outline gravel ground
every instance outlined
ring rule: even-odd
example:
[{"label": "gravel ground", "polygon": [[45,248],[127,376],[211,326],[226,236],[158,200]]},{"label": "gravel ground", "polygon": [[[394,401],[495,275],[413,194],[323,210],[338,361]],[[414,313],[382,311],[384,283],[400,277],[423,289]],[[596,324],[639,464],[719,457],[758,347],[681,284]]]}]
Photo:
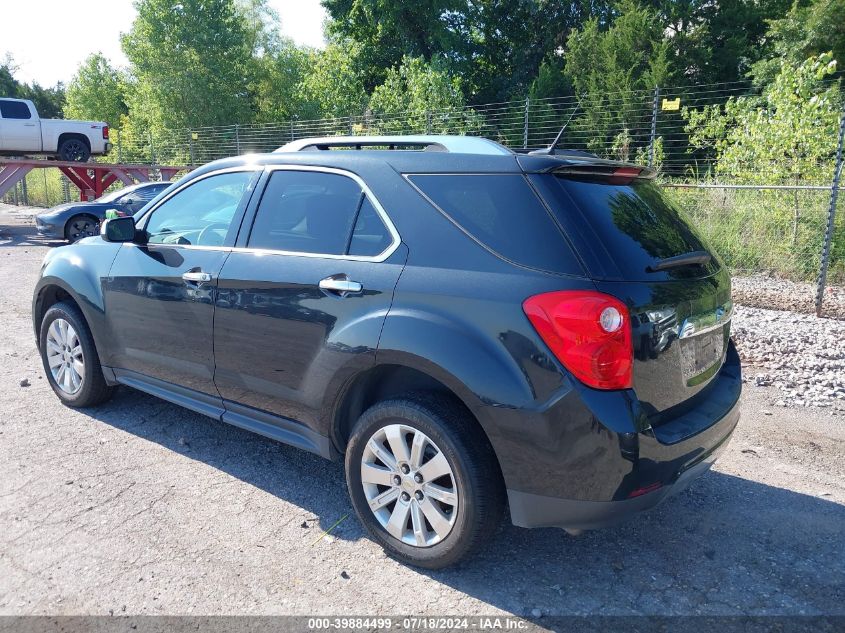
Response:
[{"label": "gravel ground", "polygon": [[[29,315],[31,292],[46,247],[16,218],[0,213],[0,318],[0,580],[0,614],[518,614],[542,625],[545,616],[567,614],[843,614],[845,501],[845,426],[834,408],[774,408],[778,388],[747,388],[738,432],[714,469],[677,497],[622,526],[571,537],[556,529],[524,530],[504,524],[481,554],[458,568],[426,573],[397,564],[365,537],[349,510],[341,465],[219,423],[129,389],[120,389],[112,402],[90,411],[62,408],[47,385],[35,350]],[[756,324],[757,311],[739,310],[736,329],[771,334],[773,328],[809,333],[798,314]],[[766,354],[765,348],[743,342],[744,353]],[[330,537],[319,537],[340,520]]]},{"label": "gravel ground", "polygon": [[[749,276],[734,276],[732,282],[733,297],[736,303],[751,307],[792,311],[815,315],[816,288],[814,284],[803,282],[795,282],[760,274]],[[823,317],[845,319],[845,286],[828,285],[823,296]]]},{"label": "gravel ground", "polygon": [[736,312],[732,331],[742,358],[746,366],[746,383],[750,388],[765,387],[777,406],[833,407],[837,413],[845,411],[845,321],[822,319],[803,314],[739,306]]}]

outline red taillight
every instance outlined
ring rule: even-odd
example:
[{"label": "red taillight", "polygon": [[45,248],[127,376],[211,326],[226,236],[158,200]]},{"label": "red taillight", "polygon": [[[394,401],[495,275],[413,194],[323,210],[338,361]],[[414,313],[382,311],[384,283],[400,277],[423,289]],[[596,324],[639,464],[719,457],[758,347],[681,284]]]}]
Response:
[{"label": "red taillight", "polygon": [[611,296],[593,291],[558,291],[528,297],[523,304],[523,310],[538,333],[560,362],[577,378],[588,386],[604,390],[630,388],[632,383],[633,348],[628,310],[622,302]]},{"label": "red taillight", "polygon": [[109,138],[109,126],[103,126],[102,131],[102,136],[104,140],[108,140]]}]

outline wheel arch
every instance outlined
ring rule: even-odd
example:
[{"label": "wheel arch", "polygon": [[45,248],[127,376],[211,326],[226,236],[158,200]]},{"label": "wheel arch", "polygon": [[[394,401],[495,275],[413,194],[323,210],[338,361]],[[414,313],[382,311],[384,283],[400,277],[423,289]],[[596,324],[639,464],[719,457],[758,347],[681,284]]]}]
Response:
[{"label": "wheel arch", "polygon": [[68,228],[72,222],[78,218],[89,218],[93,220],[98,224],[102,221],[100,218],[88,211],[80,211],[70,216],[65,222],[63,228],[63,234],[66,239],[68,239]]},{"label": "wheel arch", "polygon": [[91,142],[89,138],[84,134],[76,132],[65,132],[60,134],[57,140],[56,151],[58,152],[65,141],[74,139],[82,141],[87,147],[90,153],[91,149]]}]

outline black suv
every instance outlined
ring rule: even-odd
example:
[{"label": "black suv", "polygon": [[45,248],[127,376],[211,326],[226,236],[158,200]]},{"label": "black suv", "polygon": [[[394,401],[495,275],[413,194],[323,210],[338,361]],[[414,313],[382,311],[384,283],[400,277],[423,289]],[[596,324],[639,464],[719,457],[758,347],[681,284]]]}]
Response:
[{"label": "black suv", "polygon": [[388,553],[408,563],[434,569],[457,561],[494,532],[507,505],[516,526],[560,526],[572,532],[603,526],[662,501],[709,467],[739,421],[740,363],[728,332],[732,310],[728,271],[660,192],[649,169],[574,153],[518,154],[488,140],[465,137],[358,137],[297,141],[274,153],[221,160],[196,169],[136,216],[105,221],[101,235],[50,251],[34,293],[33,318],[46,375],[57,396],[70,407],[92,406],[107,399],[116,384],[128,385],[201,413],[333,459],[345,459],[349,493],[359,520]]}]

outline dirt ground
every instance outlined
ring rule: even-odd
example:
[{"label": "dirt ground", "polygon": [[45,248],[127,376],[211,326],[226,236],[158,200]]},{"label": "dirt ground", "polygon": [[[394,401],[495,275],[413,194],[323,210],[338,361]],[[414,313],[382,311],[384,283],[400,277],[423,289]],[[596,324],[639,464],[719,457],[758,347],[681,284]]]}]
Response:
[{"label": "dirt ground", "polygon": [[[460,567],[436,572],[421,572],[391,561],[362,532],[347,501],[342,466],[201,416],[123,387],[110,404],[78,412],[59,405],[43,376],[30,321],[30,302],[41,259],[51,246],[37,239],[30,223],[0,211],[0,319],[0,614],[518,614],[541,624],[545,616],[576,614],[834,614],[845,615],[841,592],[845,582],[845,418],[831,410],[774,407],[775,390],[746,388],[739,429],[716,467],[679,496],[622,526],[572,537],[556,529],[524,530],[504,524],[484,551]],[[318,538],[339,520],[330,537]]]}]

